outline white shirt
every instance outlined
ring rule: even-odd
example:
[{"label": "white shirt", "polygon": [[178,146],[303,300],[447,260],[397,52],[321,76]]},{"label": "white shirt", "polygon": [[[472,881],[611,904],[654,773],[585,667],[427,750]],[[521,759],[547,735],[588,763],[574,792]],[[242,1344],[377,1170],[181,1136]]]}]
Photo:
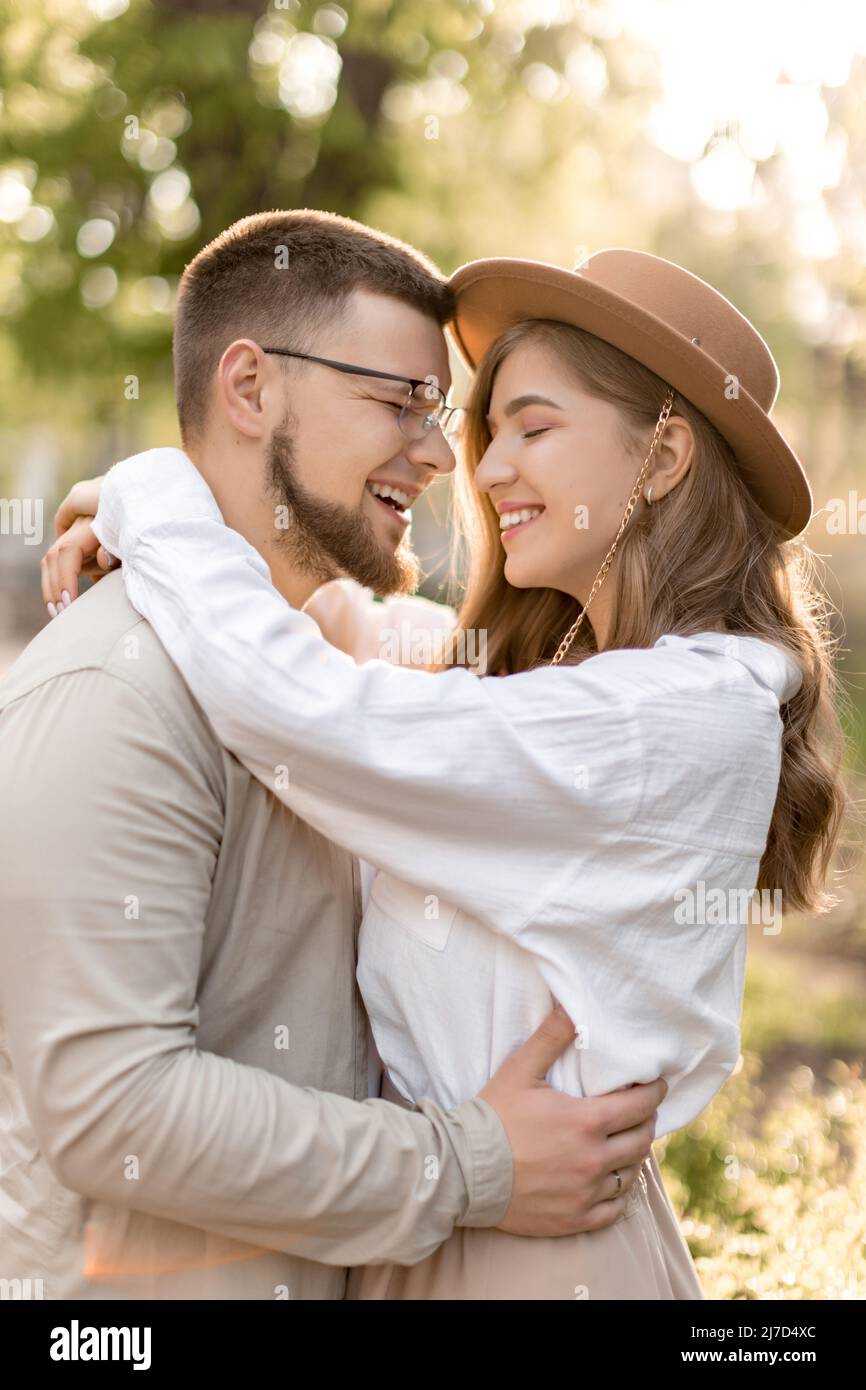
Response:
[{"label": "white shirt", "polygon": [[108,551],[121,556],[128,599],[154,628],[227,747],[302,818],[378,868],[360,936],[358,979],[380,1054],[397,1087],[412,1100],[427,1095],[446,1108],[475,1094],[559,999],[577,1027],[577,1038],[548,1074],[550,1083],[576,1096],[597,1094],[664,1076],[670,1088],[658,1111],[655,1138],[687,1124],[708,1104],[737,1063],[748,921],[743,898],[756,883],[778,786],[782,727],[780,705],[798,690],[802,675],[793,659],[774,643],[716,633],[661,637],[652,649],[608,650],[581,663],[493,678],[457,668],[434,674],[371,660],[360,665],[325,641],[312,616],[292,609],[273,586],[262,555],[224,523],[212,493],[185,453],[158,448],[115,465],[105,479],[95,530]]}]

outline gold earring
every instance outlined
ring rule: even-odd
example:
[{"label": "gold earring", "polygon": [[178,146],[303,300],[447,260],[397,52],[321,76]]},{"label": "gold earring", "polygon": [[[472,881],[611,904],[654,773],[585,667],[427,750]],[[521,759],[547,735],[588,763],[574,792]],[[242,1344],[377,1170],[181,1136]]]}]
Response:
[{"label": "gold earring", "polygon": [[646,498],[647,503],[651,505],[652,497],[652,486],[650,486],[647,491]]}]

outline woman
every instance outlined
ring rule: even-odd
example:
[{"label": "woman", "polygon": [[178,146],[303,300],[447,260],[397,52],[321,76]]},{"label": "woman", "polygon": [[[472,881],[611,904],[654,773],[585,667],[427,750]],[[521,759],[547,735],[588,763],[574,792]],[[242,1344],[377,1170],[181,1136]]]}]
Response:
[{"label": "woman", "polygon": [[[257,552],[228,528],[198,470],[173,449],[122,462],[108,473],[94,530],[108,550],[122,557],[129,600],[152,624],[225,744],[302,817],[379,868],[360,934],[358,979],[387,1075],[382,1095],[408,1104],[425,1095],[448,1107],[483,1089],[499,1064],[559,998],[577,1027],[576,1047],[551,1070],[550,1083],[579,1096],[664,1074],[670,1088],[659,1109],[656,1138],[691,1121],[737,1064],[747,922],[776,923],[779,908],[818,908],[843,808],[829,638],[803,547],[787,544],[808,522],[812,500],[802,468],[768,416],[778,386],[775,364],[759,333],[718,293],[677,265],[632,251],[599,252],[575,272],[523,261],[474,262],[456,274],[455,344],[476,374],[467,410],[464,466],[471,514],[472,573],[452,656],[466,631],[486,632],[488,677],[453,668],[434,673],[355,664],[326,643],[310,616],[287,609]],[[413,1267],[377,1266],[353,1271],[348,1295],[357,1298],[702,1298],[700,1286],[652,1157],[635,1178],[625,1214],[608,1229],[543,1242],[494,1230],[457,1230],[434,1255]],[[176,562],[179,549],[194,559],[201,581],[191,593]]]}]

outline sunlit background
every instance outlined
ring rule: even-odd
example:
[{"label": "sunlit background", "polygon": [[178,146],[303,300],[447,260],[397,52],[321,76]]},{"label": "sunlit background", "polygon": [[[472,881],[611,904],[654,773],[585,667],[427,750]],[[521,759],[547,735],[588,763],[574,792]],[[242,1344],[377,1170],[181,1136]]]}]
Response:
[{"label": "sunlit background", "polygon": [[[70,484],[141,448],[179,443],[171,393],[170,334],[178,276],[197,249],[239,216],[274,207],[320,207],[371,222],[420,246],[447,271],[480,255],[523,255],[567,265],[604,246],[627,245],[679,261],[723,291],[758,325],[779,363],[783,385],[773,413],[810,472],[816,503],[810,543],[826,560],[828,589],[839,609],[840,671],[857,715],[850,719],[852,789],[862,797],[866,646],[866,275],[866,7],[856,0],[634,0],[586,4],[536,0],[356,0],[346,5],[197,0],[48,0],[0,4],[4,81],[0,111],[0,672],[43,623],[37,560],[52,538],[54,508]],[[709,1296],[727,1298],[863,1298],[866,1293],[866,1081],[866,886],[856,830],[839,866],[839,905],[828,917],[787,920],[778,938],[753,928],[740,1070],[699,1122],[662,1145],[665,1173]],[[426,592],[440,593],[447,547],[445,495],[415,517],[414,535],[427,564]]]}]

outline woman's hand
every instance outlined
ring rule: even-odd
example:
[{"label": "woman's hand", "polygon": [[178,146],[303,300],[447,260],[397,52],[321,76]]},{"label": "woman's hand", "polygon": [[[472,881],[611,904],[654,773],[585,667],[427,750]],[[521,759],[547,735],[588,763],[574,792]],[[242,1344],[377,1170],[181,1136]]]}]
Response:
[{"label": "woman's hand", "polygon": [[82,574],[95,582],[120,563],[101,546],[90,525],[97,512],[103,475],[76,483],[61,503],[55,515],[55,532],[57,539],[41,559],[41,585],[43,597],[52,618],[79,595],[78,579]]},{"label": "woman's hand", "polygon": [[55,515],[55,534],[58,538],[70,529],[74,521],[81,517],[96,517],[104,475],[98,475],[96,478],[77,481],[60,504]]}]

